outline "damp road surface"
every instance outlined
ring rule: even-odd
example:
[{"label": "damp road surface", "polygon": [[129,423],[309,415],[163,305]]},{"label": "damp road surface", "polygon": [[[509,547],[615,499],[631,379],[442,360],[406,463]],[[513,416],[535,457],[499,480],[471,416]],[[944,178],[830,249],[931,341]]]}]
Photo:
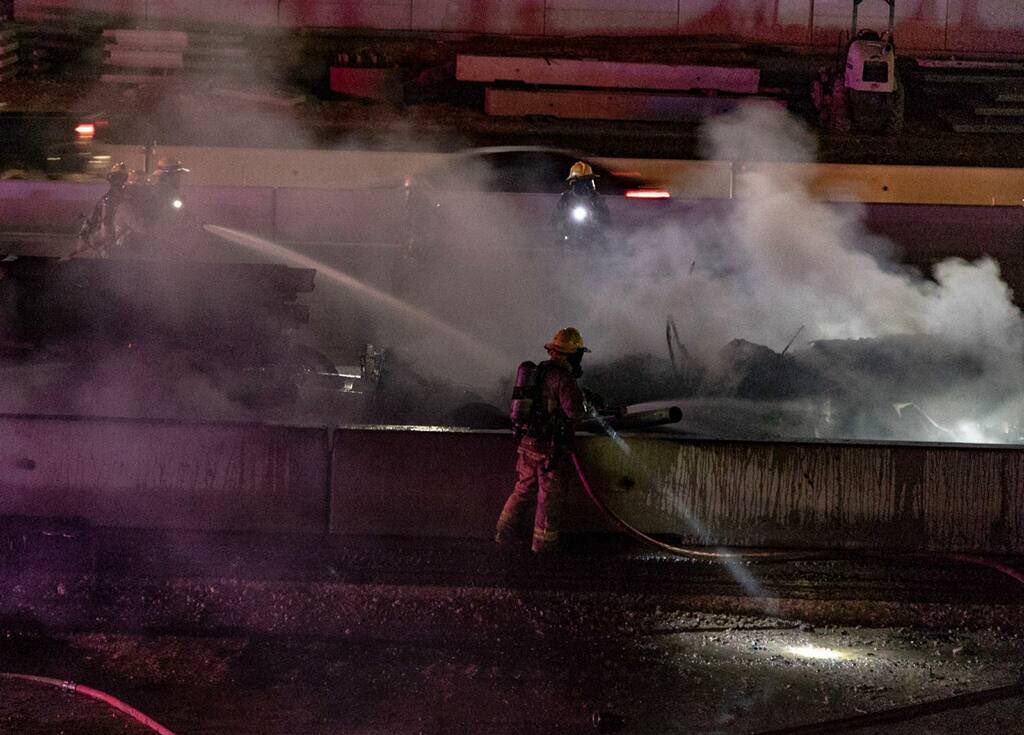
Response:
[{"label": "damp road surface", "polygon": [[[176,733],[496,733],[1013,732],[1024,716],[1019,687],[1024,640],[1017,626],[1024,603],[1019,584],[990,570],[936,564],[852,563],[751,564],[735,569],[669,558],[608,538],[570,540],[563,555],[538,558],[519,550],[498,550],[485,541],[177,535],[67,528],[40,538],[40,546],[0,552],[0,670],[70,680],[111,693]],[[0,678],[0,733],[145,733],[151,731],[97,701],[21,680]],[[851,730],[873,713],[887,721]]]}]

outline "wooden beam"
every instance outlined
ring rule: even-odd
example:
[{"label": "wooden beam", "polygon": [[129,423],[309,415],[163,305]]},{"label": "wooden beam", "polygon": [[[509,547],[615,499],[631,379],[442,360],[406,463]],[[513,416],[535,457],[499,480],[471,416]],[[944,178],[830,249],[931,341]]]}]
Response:
[{"label": "wooden beam", "polygon": [[459,81],[484,82],[512,81],[541,85],[631,89],[672,90],[706,89],[741,94],[756,94],[759,87],[759,70],[751,68],[671,65],[584,60],[551,59],[527,57],[497,57],[466,55],[457,56],[456,77]]},{"label": "wooden beam", "polygon": [[678,121],[697,122],[705,117],[733,110],[740,101],[752,99],[765,100],[780,106],[785,105],[782,101],[748,97],[742,98],[712,97],[692,95],[652,94],[582,90],[554,90],[534,91],[487,88],[485,96],[485,110],[489,115],[502,116],[544,115],[560,118],[651,121]]}]

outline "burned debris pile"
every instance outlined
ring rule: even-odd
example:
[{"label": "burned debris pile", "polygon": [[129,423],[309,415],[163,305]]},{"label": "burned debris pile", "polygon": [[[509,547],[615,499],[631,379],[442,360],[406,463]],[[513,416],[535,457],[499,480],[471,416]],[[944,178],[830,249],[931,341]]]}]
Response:
[{"label": "burned debris pile", "polygon": [[587,385],[613,403],[625,405],[673,402],[683,406],[684,419],[679,428],[687,433],[727,438],[799,438],[926,441],[1017,441],[1019,410],[1014,401],[1021,388],[1020,365],[994,376],[992,357],[928,336],[897,335],[878,338],[816,341],[796,350],[778,351],[740,339],[732,340],[711,359],[666,359],[647,354],[631,354],[614,361],[589,367],[584,378]]}]

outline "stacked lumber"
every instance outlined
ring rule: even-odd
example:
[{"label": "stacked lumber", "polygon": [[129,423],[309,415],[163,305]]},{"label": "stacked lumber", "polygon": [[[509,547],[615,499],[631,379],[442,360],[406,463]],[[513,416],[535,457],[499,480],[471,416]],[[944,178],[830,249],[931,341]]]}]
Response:
[{"label": "stacked lumber", "polygon": [[308,307],[297,300],[299,294],[313,291],[315,271],[274,264],[197,263],[168,260],[73,259],[69,261],[37,257],[20,257],[3,264],[6,282],[16,292],[6,322],[24,341],[39,345],[77,344],[83,340],[101,344],[119,344],[142,337],[159,344],[187,344],[198,354],[233,354],[239,356],[274,345],[288,344],[290,331],[309,321]]},{"label": "stacked lumber", "polygon": [[212,77],[228,75],[244,76],[250,65],[249,52],[242,37],[207,34],[191,34],[180,31],[151,30],[109,29],[103,32],[106,71],[101,77],[101,81],[119,84],[142,84],[186,74]]},{"label": "stacked lumber", "polygon": [[17,73],[19,58],[19,41],[16,31],[12,29],[0,29],[0,82],[13,78]]},{"label": "stacked lumber", "polygon": [[1017,61],[1001,61],[958,59],[916,59],[916,68],[912,75],[916,75],[918,85],[940,117],[957,133],[1005,134],[1024,134],[1024,63]]},{"label": "stacked lumber", "polygon": [[489,115],[510,116],[540,115],[567,118],[650,121],[694,121],[732,109],[742,100],[756,96],[759,90],[760,70],[752,68],[635,63],[610,61],[458,55],[456,66],[456,80],[487,84],[485,92],[485,110]]}]

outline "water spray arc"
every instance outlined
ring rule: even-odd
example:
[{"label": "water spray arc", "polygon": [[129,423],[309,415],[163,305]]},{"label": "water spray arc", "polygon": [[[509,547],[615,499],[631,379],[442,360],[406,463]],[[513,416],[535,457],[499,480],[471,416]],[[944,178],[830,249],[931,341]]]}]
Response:
[{"label": "water spray arc", "polygon": [[286,261],[295,266],[313,269],[334,283],[367,300],[385,307],[392,313],[452,340],[468,354],[477,357],[490,369],[498,372],[509,360],[498,350],[472,335],[451,325],[423,309],[413,305],[335,268],[323,264],[311,258],[272,241],[252,234],[230,228],[208,224],[202,226],[205,231],[222,239],[267,256]]}]

